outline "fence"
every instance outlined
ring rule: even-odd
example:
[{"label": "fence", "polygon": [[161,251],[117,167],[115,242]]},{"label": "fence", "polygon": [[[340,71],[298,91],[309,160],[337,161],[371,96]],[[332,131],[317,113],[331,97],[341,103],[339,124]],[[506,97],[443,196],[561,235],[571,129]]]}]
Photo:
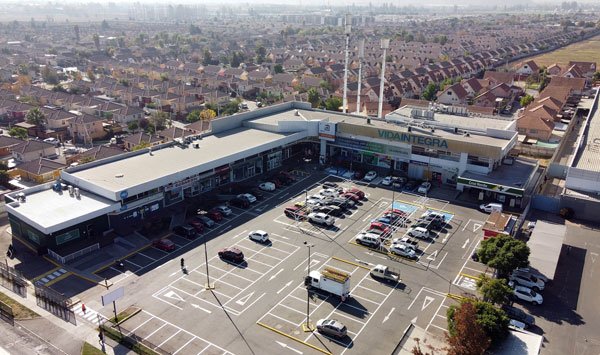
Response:
[{"label": "fence", "polygon": [[0,302],[0,319],[1,319],[13,326],[14,326],[14,317],[13,312],[11,307],[5,303],[1,301]]},{"label": "fence", "polygon": [[75,325],[77,324],[75,314],[71,308],[72,302],[69,298],[45,286],[38,282],[36,282],[34,286],[37,305],[43,308],[49,312],[62,319]]},{"label": "fence", "polygon": [[5,288],[12,291],[17,294],[21,297],[26,298],[27,296],[27,289],[26,291],[27,284],[27,280],[23,277],[21,273],[13,268],[7,265],[0,263],[0,284]]},{"label": "fence", "polygon": [[96,243],[92,245],[77,251],[64,257],[58,254],[50,249],[48,249],[48,254],[53,258],[58,261],[62,264],[67,264],[68,262],[73,260],[79,257],[87,254],[90,253],[95,250],[98,250],[100,247],[99,243]]}]

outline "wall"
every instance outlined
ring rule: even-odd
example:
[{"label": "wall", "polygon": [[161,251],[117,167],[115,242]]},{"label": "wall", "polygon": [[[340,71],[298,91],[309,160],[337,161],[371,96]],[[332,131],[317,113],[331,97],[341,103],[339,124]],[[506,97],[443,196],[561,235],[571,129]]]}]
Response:
[{"label": "wall", "polygon": [[555,152],[556,148],[552,148],[542,147],[526,144],[518,143],[516,147],[520,154],[522,154],[538,158],[551,158]]}]

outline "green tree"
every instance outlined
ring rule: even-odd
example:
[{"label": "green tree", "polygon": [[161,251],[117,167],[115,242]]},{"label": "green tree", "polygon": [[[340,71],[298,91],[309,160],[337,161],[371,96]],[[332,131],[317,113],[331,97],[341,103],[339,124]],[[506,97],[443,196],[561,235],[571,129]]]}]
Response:
[{"label": "green tree", "polygon": [[336,97],[330,97],[332,98],[328,98],[325,102],[325,106],[326,110],[333,111],[340,111],[340,109],[342,105],[343,104],[341,99]]},{"label": "green tree", "polygon": [[150,147],[150,146],[149,142],[141,142],[141,143],[133,147],[132,146],[132,151],[135,151]]},{"label": "green tree", "polygon": [[44,114],[38,107],[32,109],[27,113],[26,117],[26,121],[31,124],[38,126],[42,126],[45,122],[46,118]]},{"label": "green tree", "polygon": [[186,120],[191,123],[195,122],[199,120],[200,120],[200,110],[193,110],[186,116]]},{"label": "green tree", "polygon": [[307,91],[308,97],[308,101],[312,104],[310,105],[314,108],[318,107],[321,102],[321,100],[320,96],[318,92],[315,88],[311,88]]},{"label": "green tree", "polygon": [[482,296],[483,301],[492,303],[493,304],[503,304],[508,302],[512,294],[512,290],[507,284],[505,279],[499,279],[491,278],[484,274],[481,274],[479,279],[477,281],[477,289]]},{"label": "green tree", "polygon": [[465,303],[471,303],[475,308],[476,317],[475,318],[477,322],[482,328],[491,341],[491,345],[493,346],[500,343],[508,334],[508,329],[509,319],[504,311],[487,302],[471,299],[466,299],[462,301],[460,306],[453,305],[448,309],[447,314],[448,333],[451,337],[456,335],[461,330],[457,327],[458,323],[455,318],[455,315],[458,309]]},{"label": "green tree", "polygon": [[593,80],[596,81],[600,80],[600,71],[596,71],[598,72],[595,72],[593,76]]},{"label": "green tree", "polygon": [[507,275],[516,268],[528,266],[529,262],[528,260],[530,253],[529,247],[525,243],[510,236],[502,235],[484,240],[477,252],[480,261],[489,266],[497,269],[499,276]]},{"label": "green tree", "polygon": [[525,107],[530,104],[530,103],[534,101],[534,97],[528,94],[527,94],[522,97],[521,96],[520,103],[521,107]]},{"label": "green tree", "polygon": [[110,27],[107,21],[105,20],[103,20],[101,24],[102,29],[105,30],[109,28]]},{"label": "green tree", "polygon": [[477,320],[477,314],[475,305],[470,302],[464,302],[458,307],[452,308],[452,313],[447,322],[452,324],[451,330],[447,336],[447,340],[449,345],[448,355],[480,355],[485,353],[491,342],[489,337],[481,325]]},{"label": "green tree", "polygon": [[101,50],[100,49],[100,39],[98,34],[94,34],[93,37],[93,41],[97,51]]},{"label": "green tree", "polygon": [[129,131],[135,133],[135,131],[139,129],[139,125],[138,121],[137,121],[133,120],[135,121],[130,121],[127,126]]},{"label": "green tree", "polygon": [[59,79],[57,74],[55,70],[50,67],[50,66],[46,65],[42,70],[42,77],[45,83],[52,85],[55,85],[59,83]]},{"label": "green tree", "polygon": [[209,121],[213,119],[217,116],[217,114],[214,110],[210,109],[205,109],[200,112],[200,119],[203,121]]},{"label": "green tree", "polygon": [[274,72],[277,74],[282,73],[284,72],[283,67],[281,64],[276,64],[274,67]]},{"label": "green tree", "polygon": [[12,137],[23,139],[25,139],[28,137],[28,133],[26,129],[21,127],[13,127],[9,130],[8,134]]},{"label": "green tree", "polygon": [[267,54],[265,47],[261,45],[259,46],[258,46],[255,52],[256,52],[256,62],[260,64],[261,62],[262,64],[265,60],[266,52]]},{"label": "green tree", "polygon": [[153,113],[150,117],[148,129],[152,131],[152,133],[165,129],[168,121],[169,119],[169,114],[165,112],[159,111],[157,111]]},{"label": "green tree", "polygon": [[422,95],[422,98],[428,101],[433,101],[439,89],[438,85],[434,83],[429,83],[425,89]]},{"label": "green tree", "polygon": [[212,55],[209,49],[208,48],[204,50],[203,65],[208,65],[212,63]]}]

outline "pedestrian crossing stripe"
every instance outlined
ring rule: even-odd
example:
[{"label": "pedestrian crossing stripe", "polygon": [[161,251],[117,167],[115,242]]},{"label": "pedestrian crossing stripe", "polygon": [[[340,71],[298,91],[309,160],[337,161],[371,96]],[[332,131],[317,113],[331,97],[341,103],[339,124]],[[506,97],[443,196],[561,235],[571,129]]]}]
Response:
[{"label": "pedestrian crossing stripe", "polygon": [[67,270],[61,268],[46,275],[45,275],[37,281],[40,282],[43,284],[45,284],[67,273]]},{"label": "pedestrian crossing stripe", "polygon": [[72,309],[76,315],[92,323],[97,324],[98,322],[98,315],[100,318],[100,324],[104,323],[107,319],[107,318],[97,312],[86,307],[86,312],[83,312],[83,311],[80,306],[74,306]]}]

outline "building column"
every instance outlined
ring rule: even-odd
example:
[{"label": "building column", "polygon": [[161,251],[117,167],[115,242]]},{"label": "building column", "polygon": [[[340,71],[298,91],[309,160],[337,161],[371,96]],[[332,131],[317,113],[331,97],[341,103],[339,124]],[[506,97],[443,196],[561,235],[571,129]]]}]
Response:
[{"label": "building column", "polygon": [[320,152],[319,157],[320,155],[319,162],[322,166],[325,162],[327,158],[327,144],[326,140],[322,139],[320,139]]},{"label": "building column", "polygon": [[463,153],[465,152],[461,153],[459,162],[458,171],[458,175],[459,175],[463,174],[466,171],[467,167],[468,157],[468,153]]}]

